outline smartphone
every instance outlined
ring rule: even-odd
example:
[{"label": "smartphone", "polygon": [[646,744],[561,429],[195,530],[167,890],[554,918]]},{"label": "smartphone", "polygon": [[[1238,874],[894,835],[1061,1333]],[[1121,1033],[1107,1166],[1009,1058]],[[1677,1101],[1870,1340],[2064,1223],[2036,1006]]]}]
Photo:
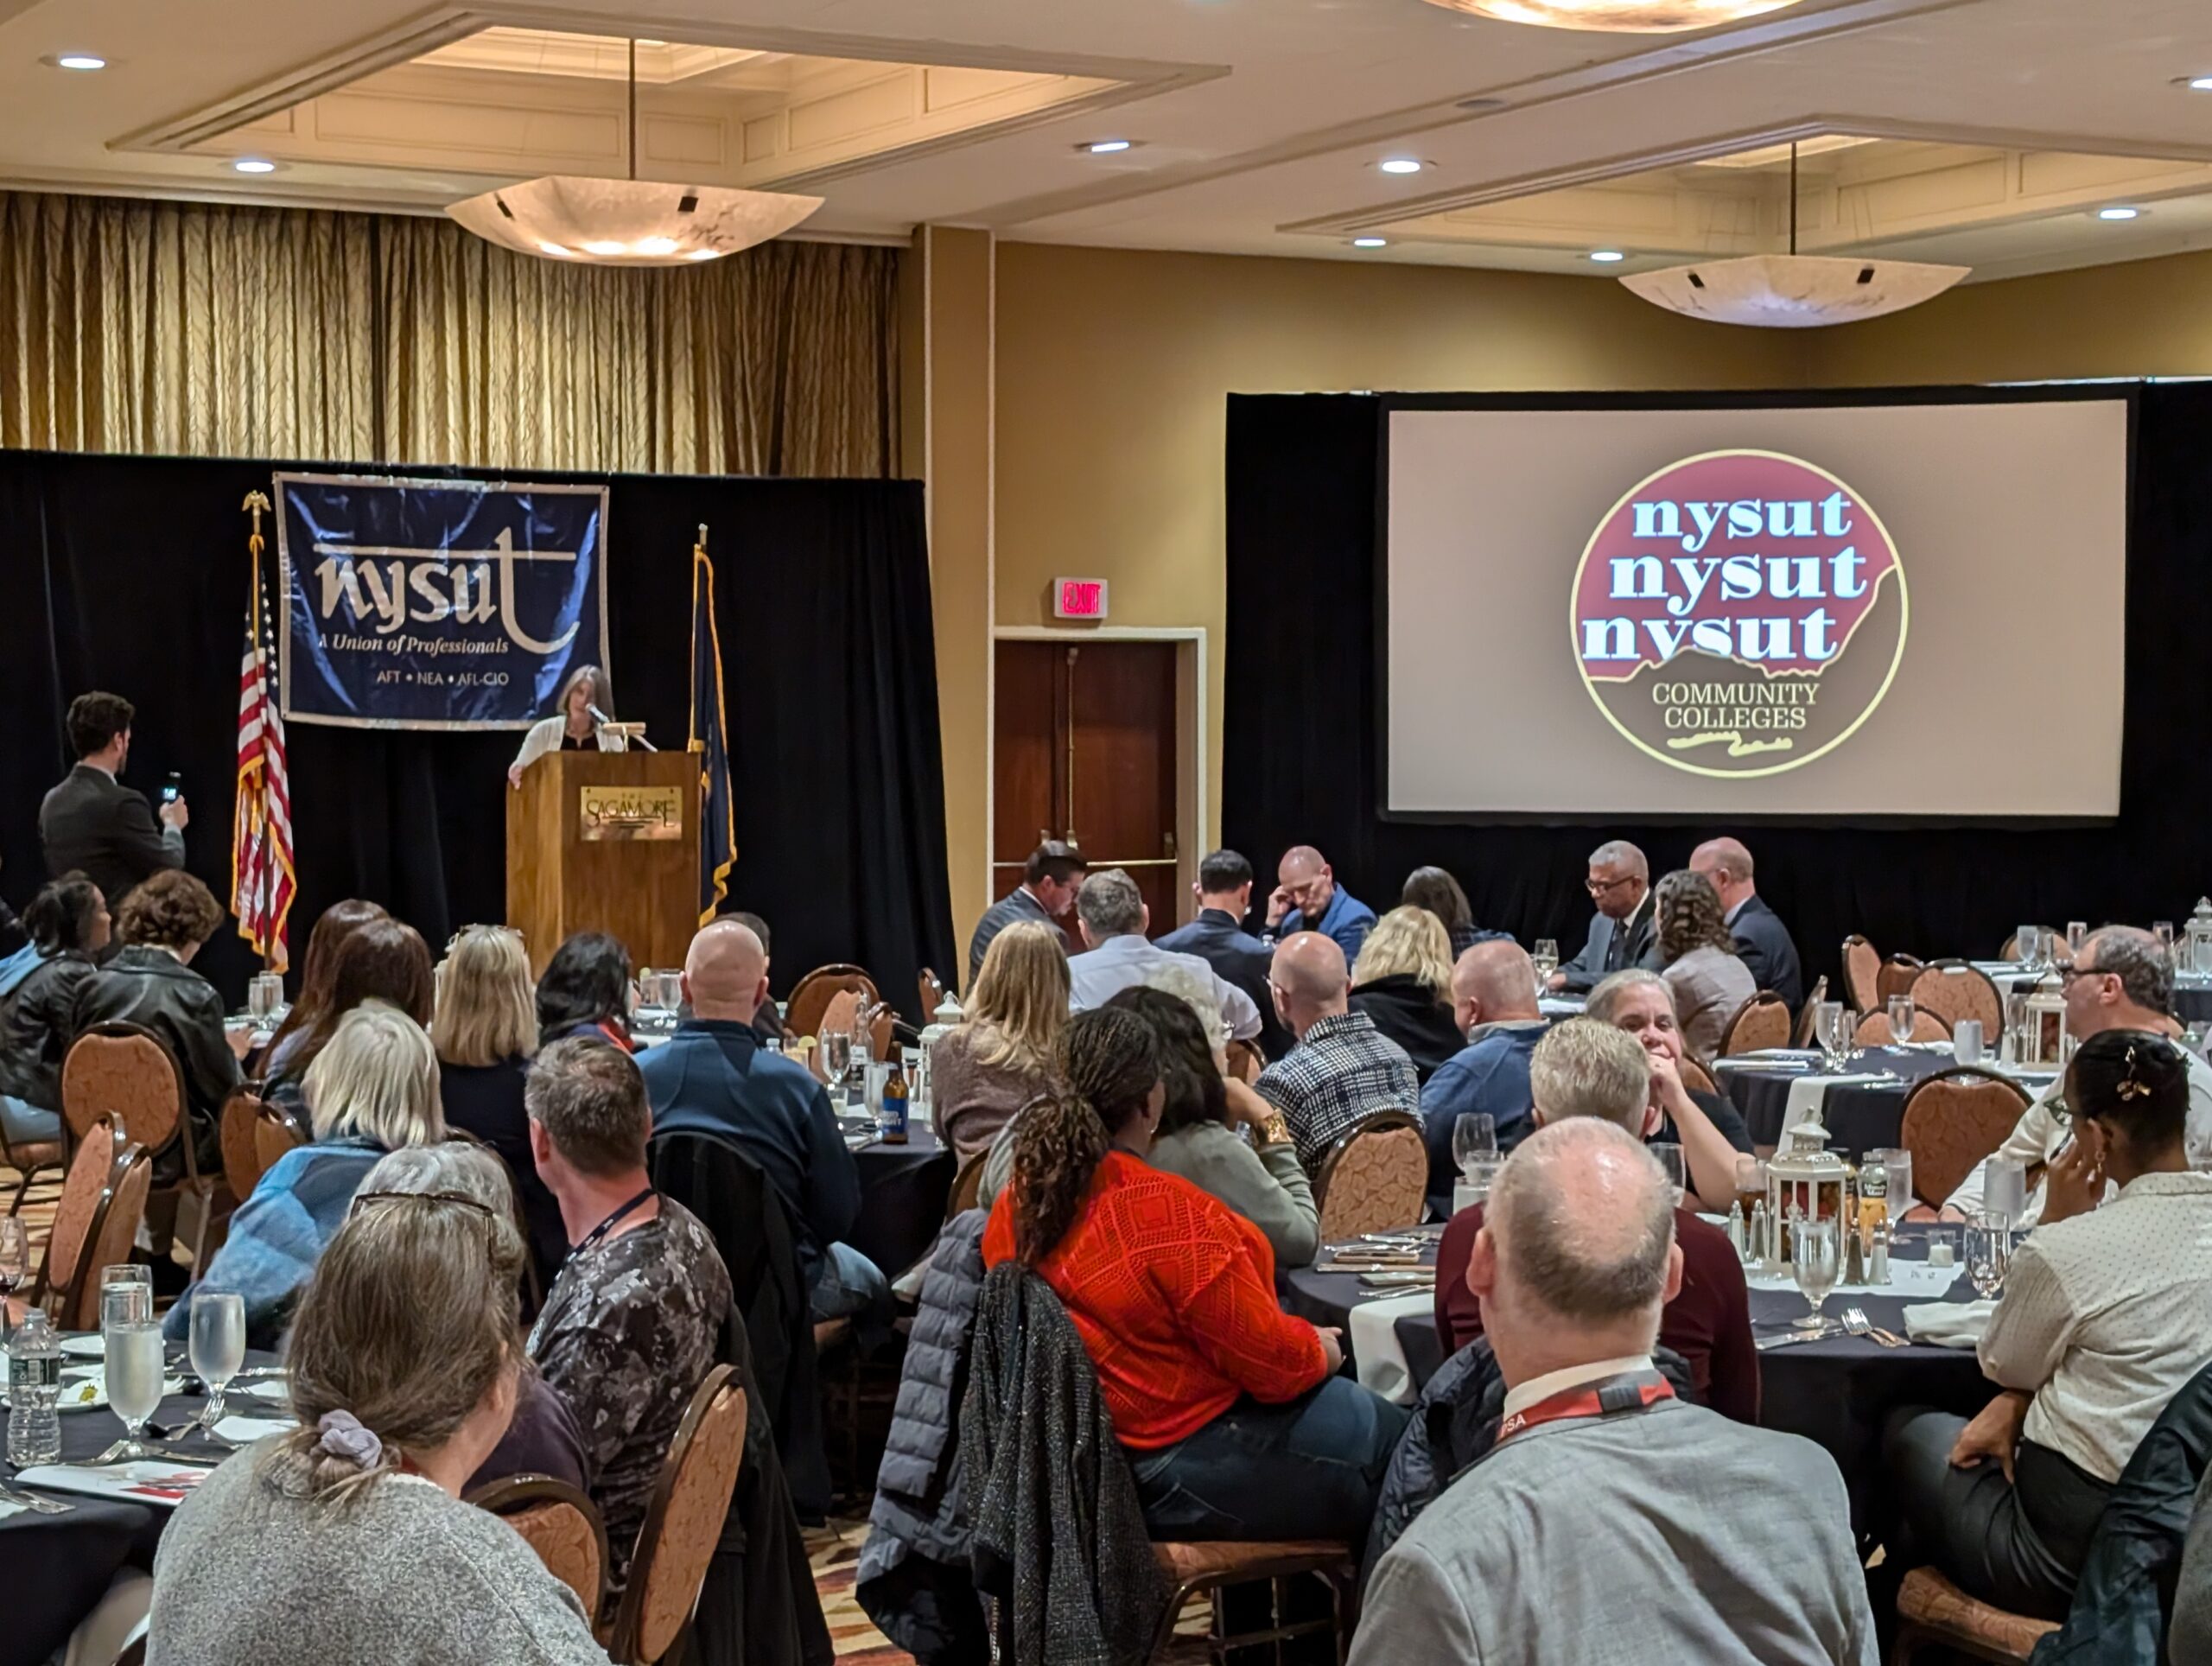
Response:
[{"label": "smartphone", "polygon": [[176,801],[181,796],[181,773],[173,771],[168,773],[161,793],[161,801],[165,804]]}]

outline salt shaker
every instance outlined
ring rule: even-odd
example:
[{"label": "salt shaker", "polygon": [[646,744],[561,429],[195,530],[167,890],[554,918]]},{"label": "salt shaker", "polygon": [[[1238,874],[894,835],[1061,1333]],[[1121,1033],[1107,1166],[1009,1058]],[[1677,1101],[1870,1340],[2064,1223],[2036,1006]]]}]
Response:
[{"label": "salt shaker", "polygon": [[1866,1271],[1866,1282],[1872,1286],[1885,1286],[1891,1281],[1890,1262],[1891,1229],[1886,1218],[1875,1221],[1872,1230],[1872,1248]]}]

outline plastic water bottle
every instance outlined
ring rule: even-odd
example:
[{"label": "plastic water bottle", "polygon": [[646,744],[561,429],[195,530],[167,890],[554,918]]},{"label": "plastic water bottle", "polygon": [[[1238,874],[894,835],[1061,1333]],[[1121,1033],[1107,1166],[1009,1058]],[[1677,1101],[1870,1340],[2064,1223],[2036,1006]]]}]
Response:
[{"label": "plastic water bottle", "polygon": [[44,1311],[34,1307],[8,1345],[10,1414],[7,1442],[8,1461],[17,1469],[57,1462],[60,1456],[60,1431],[57,1410],[62,1355]]}]

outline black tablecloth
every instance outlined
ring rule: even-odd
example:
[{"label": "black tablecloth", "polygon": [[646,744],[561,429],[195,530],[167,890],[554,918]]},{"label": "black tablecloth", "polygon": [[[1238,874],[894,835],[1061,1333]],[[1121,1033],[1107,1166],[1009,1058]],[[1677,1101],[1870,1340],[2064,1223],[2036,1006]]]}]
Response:
[{"label": "black tablecloth", "polygon": [[942,1226],[957,1168],[954,1153],[918,1120],[911,1125],[909,1142],[903,1146],[871,1143],[855,1152],[861,1182],[861,1205],[859,1221],[847,1240],[890,1276],[896,1276],[919,1259],[932,1245]]},{"label": "black tablecloth", "polygon": [[[116,1574],[127,1565],[150,1570],[155,1545],[170,1514],[169,1510],[62,1493],[52,1495],[74,1506],[66,1516],[46,1516],[23,1510],[0,1521],[0,1567],[6,1570],[5,1622],[0,1625],[0,1666],[36,1666],[67,1642],[68,1636],[99,1601]],[[61,1462],[83,1462],[96,1456],[123,1434],[123,1424],[111,1411],[101,1409],[60,1414]],[[165,1398],[149,1422],[158,1427],[178,1427],[197,1415],[205,1404],[204,1396],[181,1395]],[[239,1415],[276,1415],[279,1403],[232,1391],[226,1411]],[[175,1449],[213,1462],[227,1455],[224,1449],[194,1440]],[[273,1364],[271,1354],[250,1353],[248,1364]],[[0,1442],[4,1440],[6,1412],[0,1408]]]},{"label": "black tablecloth", "polygon": [[[1853,1053],[1845,1069],[1854,1074],[1887,1069],[1896,1073],[1894,1080],[1831,1084],[1822,1101],[1821,1121],[1830,1135],[1829,1148],[1854,1159],[1865,1150],[1898,1147],[1903,1106],[1910,1089],[1922,1078],[1955,1065],[1950,1052],[1883,1046]],[[1779,1144],[1791,1084],[1809,1072],[1759,1067],[1755,1060],[1721,1059],[1715,1064],[1721,1087],[1744,1116],[1754,1144],[1764,1148]],[[2031,1094],[2047,1077],[2038,1074],[2022,1080]],[[1986,1057],[1989,1068],[1999,1068]]]}]

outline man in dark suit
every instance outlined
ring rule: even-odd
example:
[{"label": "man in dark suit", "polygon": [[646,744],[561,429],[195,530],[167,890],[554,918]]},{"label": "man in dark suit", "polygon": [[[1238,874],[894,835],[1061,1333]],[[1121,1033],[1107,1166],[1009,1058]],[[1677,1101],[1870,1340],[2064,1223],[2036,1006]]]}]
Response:
[{"label": "man in dark suit", "polygon": [[1211,853],[1201,862],[1193,889],[1201,910],[1194,920],[1157,939],[1160,950],[1196,955],[1207,961],[1220,977],[1251,996],[1262,1016],[1259,1043],[1264,1056],[1271,1061],[1285,1055],[1295,1042],[1275,1014],[1267,982],[1274,950],[1242,927],[1249,912],[1255,875],[1249,862],[1236,851],[1223,849]]},{"label": "man in dark suit", "polygon": [[1637,845],[1616,839],[1602,845],[1589,857],[1586,888],[1597,909],[1582,951],[1555,970],[1548,983],[1554,991],[1586,992],[1611,973],[1635,966],[1657,970],[1655,910],[1645,855]]},{"label": "man in dark suit", "polygon": [[143,794],[122,785],[118,779],[128,759],[134,707],[119,696],[93,690],[73,700],[67,716],[67,738],[79,761],[67,777],[48,793],[41,806],[39,826],[47,868],[52,878],[79,869],[100,887],[111,912],[118,909],[128,892],[157,871],[182,868],[185,855],[183,831],[188,822],[188,810],[181,796],[162,805],[158,821]]},{"label": "man in dark suit", "polygon": [[1751,855],[1738,840],[1724,836],[1705,842],[1692,854],[1690,869],[1708,878],[1718,893],[1739,956],[1761,989],[1775,991],[1794,1012],[1802,1002],[1803,987],[1801,963],[1788,928],[1756,893]]}]

